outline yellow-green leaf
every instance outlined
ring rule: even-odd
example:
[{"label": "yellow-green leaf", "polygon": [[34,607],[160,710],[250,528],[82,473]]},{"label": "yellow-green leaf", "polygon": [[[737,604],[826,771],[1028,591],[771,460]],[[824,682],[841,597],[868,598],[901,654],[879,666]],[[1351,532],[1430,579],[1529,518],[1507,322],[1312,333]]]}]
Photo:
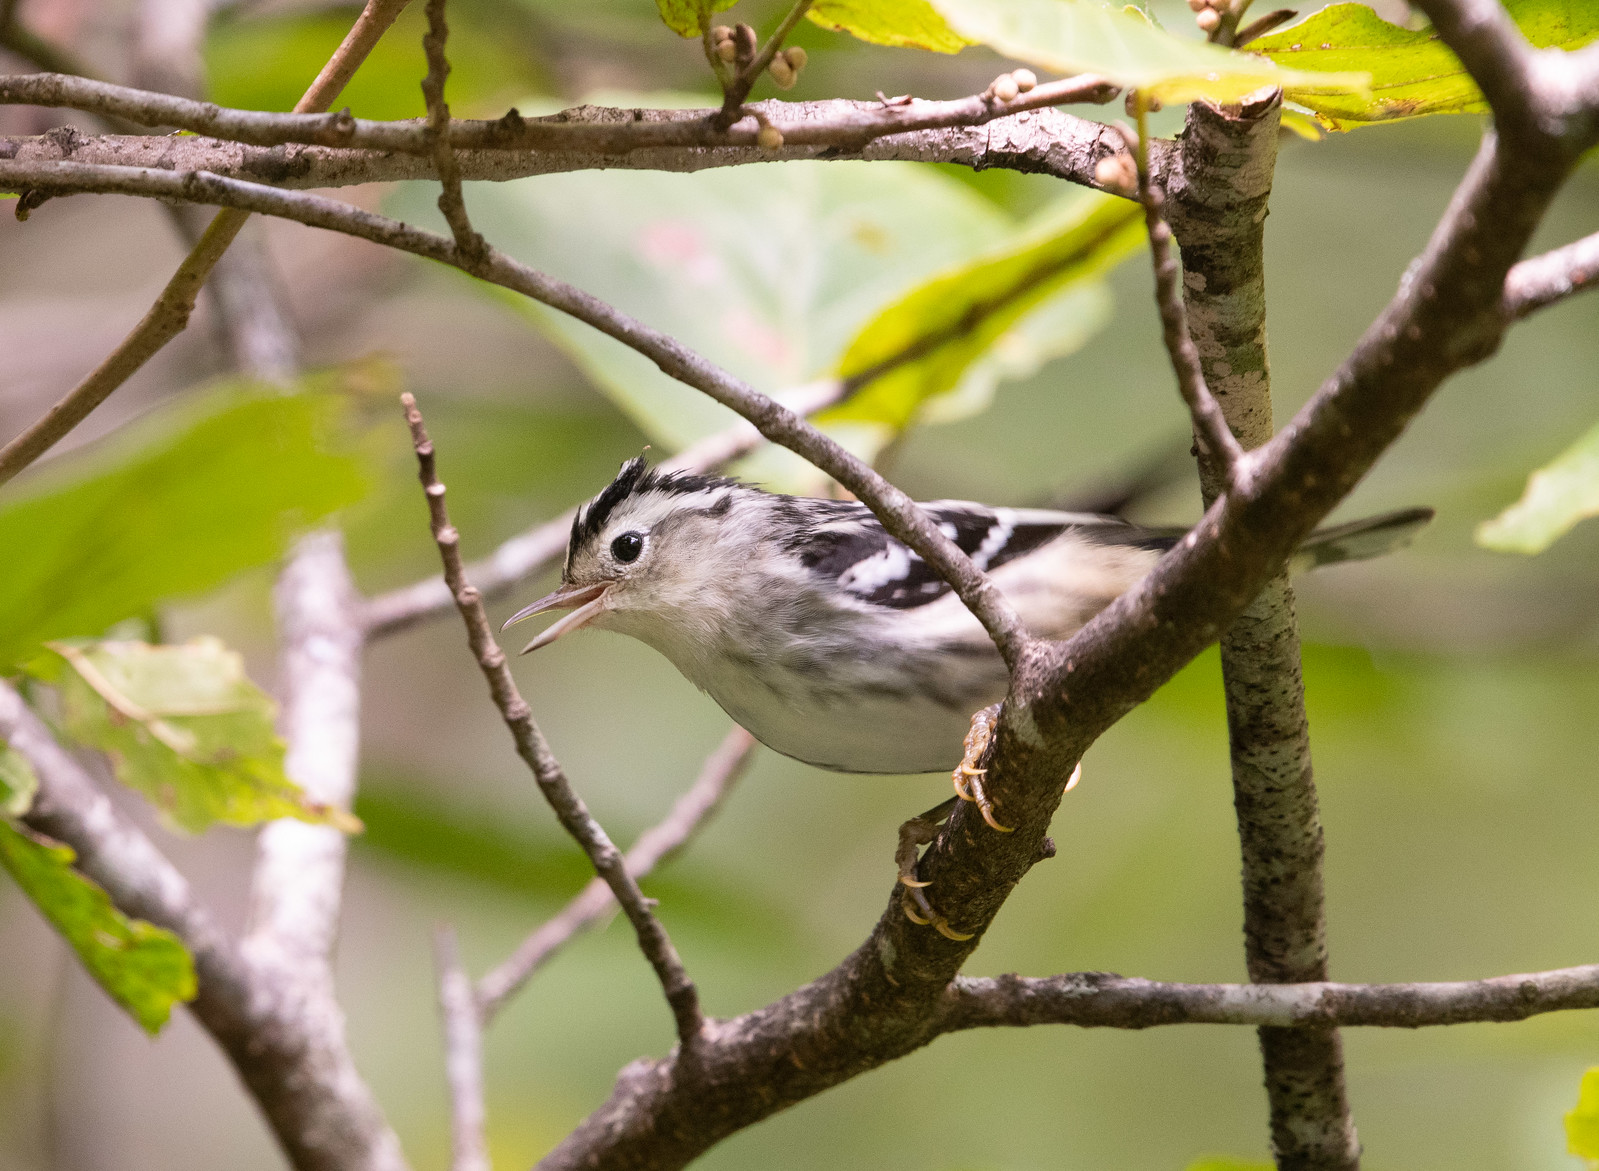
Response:
[{"label": "yellow-green leaf", "polygon": [[918,48],[943,53],[956,53],[973,42],[957,33],[928,0],[818,0],[806,14],[810,20],[827,29],[846,32],[863,41],[890,46]]},{"label": "yellow-green leaf", "polygon": [[[1004,338],[1020,320],[1058,294],[1098,283],[1098,278],[1139,244],[1143,237],[1141,210],[1130,201],[1095,192],[1073,196],[1046,217],[1046,222],[1005,247],[946,270],[881,311],[854,338],[840,362],[839,374],[848,379],[910,350],[918,356],[876,379],[847,403],[829,413],[828,418],[880,422],[902,428],[932,399],[955,390],[974,362]],[[1070,320],[1050,323],[1059,340],[1055,353],[1069,352],[1097,327],[1104,298],[1088,297],[1074,302],[1088,329],[1072,329]]]},{"label": "yellow-green leaf", "polygon": [[[1312,111],[1325,128],[1344,131],[1356,126],[1434,114],[1485,111],[1487,103],[1457,57],[1431,29],[1419,31],[1386,22],[1364,4],[1345,3],[1329,6],[1296,25],[1251,42],[1249,49],[1302,72],[1360,70],[1372,75],[1369,94],[1308,92],[1289,84],[1284,96]],[[1539,47],[1577,48],[1599,37],[1599,5],[1579,0],[1510,0],[1506,8],[1531,43]]]},{"label": "yellow-green leaf", "polygon": [[75,950],[89,973],[148,1033],[156,1034],[167,1021],[173,1004],[190,1000],[197,994],[196,978],[191,956],[178,937],[149,923],[126,917],[114,907],[103,889],[70,867],[75,856],[71,849],[0,820],[0,862],[54,927]]},{"label": "yellow-green leaf", "polygon": [[1588,1161],[1590,1167],[1599,1168],[1599,1066],[1586,1071],[1580,1083],[1579,1098],[1576,1107],[1565,1115],[1565,1126],[1569,1152]]},{"label": "yellow-green leaf", "polygon": [[0,815],[17,817],[26,812],[37,789],[37,778],[29,762],[19,753],[0,740]]},{"label": "yellow-green leaf", "polygon": [[5,489],[0,509],[0,668],[30,656],[46,639],[100,635],[115,622],[149,611],[158,600],[215,588],[238,571],[275,560],[294,533],[366,492],[366,479],[360,461],[339,449],[342,401],[327,394],[244,393],[235,388],[210,394],[197,403],[162,411],[107,441],[59,460]]},{"label": "yellow-green leaf", "polygon": [[1281,69],[1269,59],[1170,34],[1136,11],[1091,0],[932,0],[935,7],[959,35],[990,46],[1005,55],[1060,74],[1095,73],[1125,87],[1147,91],[1168,104],[1195,100],[1234,101],[1266,85],[1337,91],[1361,90],[1368,79],[1362,74],[1308,73]]},{"label": "yellow-green leaf", "polygon": [[52,643],[48,654],[29,664],[30,672],[59,688],[63,729],[76,740],[109,753],[119,780],[146,795],[177,827],[196,832],[216,822],[246,826],[284,816],[351,829],[359,825],[346,813],[310,801],[283,771],[284,746],[273,729],[275,703],[246,677],[241,657],[214,638],[201,638],[181,645],[153,646],[133,640],[80,644]]},{"label": "yellow-green leaf", "polygon": [[1480,525],[1475,534],[1477,544],[1495,551],[1534,554],[1541,552],[1583,519],[1599,515],[1599,425],[1595,426],[1552,462],[1531,475],[1522,498],[1498,516]]},{"label": "yellow-green leaf", "polygon": [[713,14],[732,6],[738,0],[655,0],[664,24],[685,38],[699,38]]}]

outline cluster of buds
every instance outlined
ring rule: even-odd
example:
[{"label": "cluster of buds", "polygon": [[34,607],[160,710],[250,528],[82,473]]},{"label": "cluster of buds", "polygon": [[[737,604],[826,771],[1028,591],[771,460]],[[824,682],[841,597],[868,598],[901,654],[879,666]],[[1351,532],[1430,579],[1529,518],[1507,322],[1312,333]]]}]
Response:
[{"label": "cluster of buds", "polygon": [[710,30],[711,43],[716,56],[723,62],[742,70],[753,60],[757,47],[757,37],[754,29],[749,24],[741,23],[732,27],[717,25]]},{"label": "cluster of buds", "polygon": [[783,146],[785,140],[780,130],[775,126],[762,114],[757,111],[755,114],[759,127],[756,140],[758,146],[765,150],[774,151]]},{"label": "cluster of buds", "polygon": [[795,85],[800,71],[807,63],[807,53],[802,47],[792,46],[774,55],[769,67],[769,71],[775,84],[780,88],[785,90],[790,89]]},{"label": "cluster of buds", "polygon": [[1030,70],[1023,68],[1001,75],[995,79],[984,93],[984,97],[1004,103],[1015,100],[1020,94],[1029,92],[1037,86],[1038,82],[1036,75]]},{"label": "cluster of buds", "polygon": [[1196,15],[1196,22],[1199,28],[1209,36],[1215,32],[1221,24],[1223,16],[1223,10],[1230,7],[1229,0],[1186,0],[1188,6]]}]

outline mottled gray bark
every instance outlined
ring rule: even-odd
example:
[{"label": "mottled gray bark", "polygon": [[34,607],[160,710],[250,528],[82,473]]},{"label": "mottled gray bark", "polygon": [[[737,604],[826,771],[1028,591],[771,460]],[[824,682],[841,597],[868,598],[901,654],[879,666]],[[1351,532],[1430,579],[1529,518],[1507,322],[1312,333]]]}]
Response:
[{"label": "mottled gray bark", "polygon": [[[1323,892],[1323,843],[1304,700],[1293,589],[1285,572],[1274,576],[1220,639],[1236,812],[1241,846],[1246,964],[1252,982],[1311,983],[1328,979]],[[1185,304],[1207,382],[1243,447],[1254,450],[1274,435],[1266,334],[1264,229],[1277,149],[1280,95],[1272,90],[1225,111],[1200,104],[1192,106],[1171,177],[1171,219],[1182,249]],[[1341,1040],[1334,1029],[1265,1027],[1259,1030],[1275,1155],[1280,1171],[1351,1171],[1359,1165],[1359,1145],[1345,1092]],[[1227,487],[1213,459],[1201,458],[1201,483],[1207,508]]]}]

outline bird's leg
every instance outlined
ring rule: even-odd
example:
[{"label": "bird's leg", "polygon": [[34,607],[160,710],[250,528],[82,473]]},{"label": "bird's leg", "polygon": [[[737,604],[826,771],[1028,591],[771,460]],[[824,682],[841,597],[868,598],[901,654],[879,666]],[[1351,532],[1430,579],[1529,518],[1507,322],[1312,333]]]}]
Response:
[{"label": "bird's leg", "polygon": [[899,831],[899,843],[896,853],[899,881],[903,885],[902,908],[907,917],[919,925],[931,925],[948,938],[958,941],[970,939],[971,935],[954,931],[943,916],[933,908],[922,890],[931,883],[919,879],[917,869],[919,847],[931,844],[936,838],[939,828],[953,812],[957,799],[951,798],[902,824]]},{"label": "bird's leg", "polygon": [[964,739],[964,754],[961,762],[952,773],[952,783],[959,798],[976,803],[985,822],[997,832],[1012,832],[1012,828],[999,823],[994,814],[994,807],[983,786],[988,769],[978,766],[989,746],[1002,706],[997,703],[980,710],[973,716],[969,730]]}]

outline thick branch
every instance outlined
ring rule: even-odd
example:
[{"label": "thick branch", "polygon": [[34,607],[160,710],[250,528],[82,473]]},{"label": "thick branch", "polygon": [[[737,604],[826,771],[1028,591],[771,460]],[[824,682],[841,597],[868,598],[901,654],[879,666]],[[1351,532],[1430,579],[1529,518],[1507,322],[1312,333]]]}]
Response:
[{"label": "thick branch", "polygon": [[[628,873],[638,880],[678,853],[716,813],[751,761],[757,741],[740,727],[734,727],[706,761],[696,782],[674,805],[664,820],[642,833],[624,859]],[[493,1018],[530,977],[572,939],[616,910],[616,900],[607,884],[596,877],[555,916],[535,930],[511,956],[481,978],[476,985],[476,1001],[485,1023]]]},{"label": "thick branch", "polygon": [[[1084,76],[1044,84],[1007,102],[983,94],[950,101],[912,100],[902,105],[838,100],[806,103],[766,102],[746,106],[747,115],[725,130],[717,127],[713,110],[632,110],[585,106],[538,118],[523,118],[514,110],[498,120],[456,120],[449,122],[448,144],[456,150],[533,151],[607,157],[668,148],[757,148],[757,113],[782,131],[785,146],[860,149],[876,138],[913,132],[974,127],[1063,104],[1107,101],[1119,91],[1098,77]],[[398,152],[427,157],[433,153],[429,125],[425,120],[377,121],[353,118],[346,112],[327,114],[284,114],[238,110],[57,73],[0,77],[0,103],[64,107],[123,117],[145,125],[171,126],[223,140],[261,147],[299,144]],[[758,158],[789,157],[780,152],[765,151]]]},{"label": "thick branch", "polygon": [[575,793],[514,684],[503,652],[496,644],[477,590],[468,583],[459,554],[459,535],[449,521],[444,502],[445,488],[435,475],[434,451],[412,396],[402,395],[429,509],[432,531],[444,564],[444,574],[467,628],[471,647],[519,753],[534,775],[540,789],[568,833],[580,844],[634,926],[640,947],[656,973],[676,1021],[680,1044],[685,1052],[695,1050],[704,1024],[696,992],[668,935],[628,871],[621,854]]},{"label": "thick branch", "polygon": [[[1242,864],[1246,964],[1251,980],[1267,983],[1323,982],[1328,976],[1322,869],[1322,833],[1313,773],[1292,588],[1285,573],[1274,577],[1220,639]],[[1227,425],[1246,449],[1259,448],[1274,436],[1266,324],[1264,229],[1276,155],[1281,94],[1273,90],[1226,113],[1202,104],[1191,105],[1178,156],[1182,182],[1175,185],[1170,215],[1182,247],[1184,300],[1206,377],[1214,387]],[[1339,1035],[1333,1030],[1262,1028],[1260,1038],[1275,1158],[1284,1171],[1341,1171],[1358,1167],[1359,1146],[1348,1103]],[[1229,467],[1201,456],[1201,483],[1207,508],[1230,487]]]},{"label": "thick branch", "polygon": [[1479,1022],[1515,1022],[1546,1012],[1599,1008],[1599,968],[1597,964],[1523,975],[1510,975],[1477,981],[1367,985],[1320,982],[1292,984],[1176,984],[1097,973],[1080,973],[1041,978],[1006,976],[988,979],[958,977],[946,996],[948,1029],[1055,1024],[1138,1029],[1171,1024],[1227,1024],[1312,1032],[1339,1027],[1365,1026],[1411,1028]]},{"label": "thick branch", "polygon": [[83,770],[58,744],[12,688],[0,680],[0,738],[28,759],[41,783],[37,797],[25,820],[33,828],[74,848],[78,868],[106,889],[120,910],[177,933],[194,956],[199,992],[189,1008],[226,1054],[264,1114],[292,1165],[300,1171],[407,1171],[399,1143],[351,1061],[339,1022],[300,998],[298,987],[281,981],[280,973],[253,965],[232,946],[193,895],[187,883],[141,831],[122,818]]},{"label": "thick branch", "polygon": [[[201,286],[247,219],[246,214],[226,209],[219,213],[139,324],[91,374],[27,430],[0,449],[0,484],[7,482],[66,435],[157,352],[186,328]],[[407,0],[370,0],[349,33],[294,109],[298,114],[327,108],[402,9]],[[64,78],[74,84],[99,85],[82,78]]]},{"label": "thick branch", "polygon": [[1570,244],[1516,264],[1507,275],[1504,294],[1504,314],[1511,319],[1521,319],[1568,296],[1599,284],[1599,232]]}]

